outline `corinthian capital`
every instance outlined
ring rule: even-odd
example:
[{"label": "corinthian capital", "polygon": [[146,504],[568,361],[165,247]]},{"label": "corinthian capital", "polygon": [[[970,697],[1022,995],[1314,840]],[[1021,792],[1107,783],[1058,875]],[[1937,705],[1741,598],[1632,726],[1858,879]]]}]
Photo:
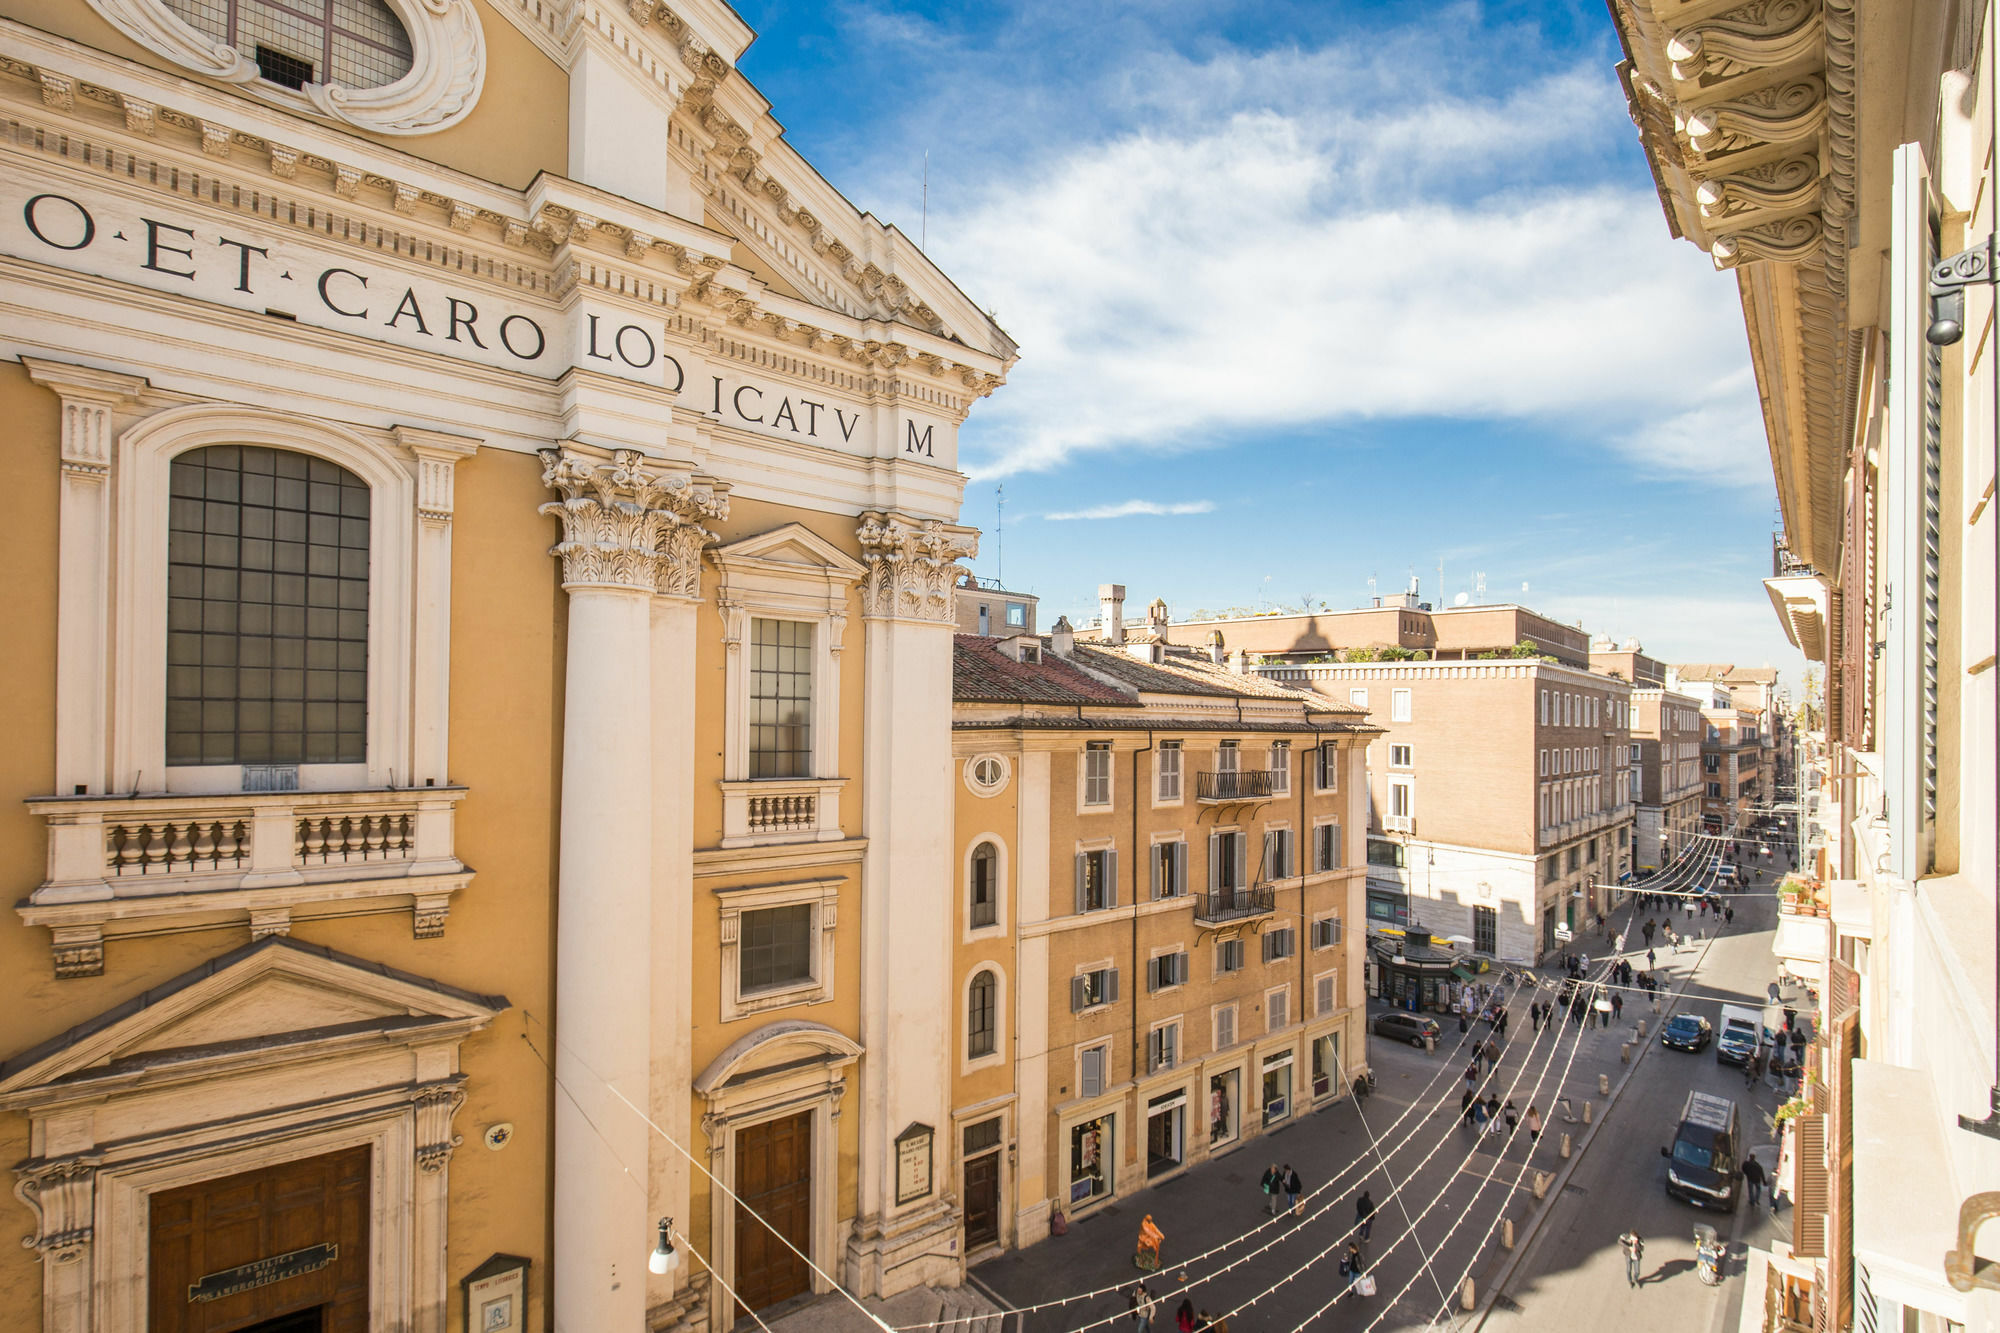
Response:
[{"label": "corinthian capital", "polygon": [[871,618],[902,618],[944,624],[956,622],[952,589],[959,571],[956,561],[977,554],[977,529],[877,512],[862,513],[857,535],[867,569],[862,581],[864,615]]},{"label": "corinthian capital", "polygon": [[716,535],[702,524],[728,517],[728,486],[711,478],[663,471],[634,450],[616,450],[609,458],[567,448],[541,451],[545,483],[563,497],[540,506],[540,513],[556,515],[563,525],[563,540],[550,551],[564,561],[564,587],[591,586],[621,587],[691,597],[698,591],[700,551]]}]

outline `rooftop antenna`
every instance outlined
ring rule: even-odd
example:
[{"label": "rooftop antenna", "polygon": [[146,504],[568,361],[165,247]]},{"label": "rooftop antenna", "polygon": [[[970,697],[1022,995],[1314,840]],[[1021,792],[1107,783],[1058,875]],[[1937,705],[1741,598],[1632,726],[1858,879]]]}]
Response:
[{"label": "rooftop antenna", "polygon": [[1005,588],[1004,569],[1004,484],[996,484],[996,525],[995,529],[996,547],[996,580]]},{"label": "rooftop antenna", "polygon": [[927,252],[927,211],[928,189],[928,150],[926,149],[923,156],[922,191],[922,201],[920,213],[920,250]]},{"label": "rooftop antenna", "polygon": [[1480,570],[1475,576],[1475,583],[1474,600],[1475,604],[1482,603],[1486,592],[1486,573]]},{"label": "rooftop antenna", "polygon": [[1378,581],[1375,575],[1371,574],[1367,581],[1371,604],[1372,604],[1376,596],[1377,592]]}]

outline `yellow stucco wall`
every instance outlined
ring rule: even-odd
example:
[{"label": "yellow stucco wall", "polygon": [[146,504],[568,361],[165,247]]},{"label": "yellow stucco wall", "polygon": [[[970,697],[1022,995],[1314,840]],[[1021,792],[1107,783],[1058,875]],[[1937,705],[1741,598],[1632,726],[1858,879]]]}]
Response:
[{"label": "yellow stucco wall", "polygon": [[[568,154],[568,90],[566,74],[485,0],[476,0],[488,55],[483,93],[473,112],[461,124],[434,133],[411,136],[384,136],[342,128],[381,144],[513,188],[523,188],[540,172],[565,174]],[[6,17],[109,54],[239,97],[257,106],[269,105],[227,84],[203,79],[129,40],[82,0],[8,0],[0,9]]]}]

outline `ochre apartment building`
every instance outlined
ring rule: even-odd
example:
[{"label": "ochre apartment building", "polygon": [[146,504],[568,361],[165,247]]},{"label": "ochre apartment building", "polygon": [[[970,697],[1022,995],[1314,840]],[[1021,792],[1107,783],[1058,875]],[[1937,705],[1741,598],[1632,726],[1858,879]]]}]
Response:
[{"label": "ochre apartment building", "polygon": [[1703,787],[1699,774],[1703,724],[1697,705],[1681,694],[1668,691],[1676,669],[1646,654],[1636,638],[1617,643],[1605,636],[1591,641],[1590,668],[1632,684],[1628,782],[1628,796],[1635,808],[1633,869],[1643,874],[1669,864],[1691,836],[1701,831],[1700,806]]},{"label": "ochre apartment building", "polygon": [[[951,1044],[957,855],[951,830],[953,583],[977,535],[958,525],[957,425],[1012,364],[1010,340],[899,232],[857,212],[798,155],[735,64],[753,34],[723,3],[596,5],[508,0],[306,0],[277,10],[256,0],[13,0],[0,23],[0,368],[15,615],[0,664],[10,708],[0,852],[18,906],[0,931],[0,1136],[27,1245],[0,1251],[0,1302],[10,1328],[56,1330],[589,1330],[716,1326],[839,1280],[864,1294],[959,1278],[961,1221],[948,1136],[959,1083],[942,1063],[889,1057]],[[646,1271],[665,1217],[679,1266]]]},{"label": "ochre apartment building", "polygon": [[1127,635],[1115,612],[1090,644],[1059,620],[1048,636],[960,637],[955,654],[953,742],[957,892],[954,899],[951,1141],[970,1257],[1047,1237],[1053,1208],[1082,1215],[1213,1156],[1238,1149],[1339,1097],[1366,1062],[1362,913],[1363,748],[1375,730],[1360,709],[1267,683],[1214,654],[1168,647],[1153,630],[1166,621],[1159,603],[1156,616]]}]

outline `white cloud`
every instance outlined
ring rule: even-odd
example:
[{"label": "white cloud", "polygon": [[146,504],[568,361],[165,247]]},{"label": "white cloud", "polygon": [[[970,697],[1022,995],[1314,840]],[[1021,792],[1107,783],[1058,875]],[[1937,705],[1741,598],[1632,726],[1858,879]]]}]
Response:
[{"label": "white cloud", "polygon": [[1738,376],[1745,357],[1733,290],[1692,247],[1671,240],[1650,191],[1574,185],[1467,196],[1466,181],[1506,178],[1520,157],[1549,152],[1566,104],[1589,103],[1585,78],[1569,72],[1528,85],[1504,104],[1434,98],[1362,118],[1337,108],[1250,109],[1077,145],[998,176],[973,202],[932,217],[933,257],[997,316],[1024,349],[1011,383],[972,419],[963,462],[976,478],[1055,467],[1079,452],[1173,450],[1224,444],[1239,434],[1383,418],[1436,416],[1546,422],[1573,433],[1609,439],[1627,456],[1686,458],[1692,441],[1756,431],[1755,403],[1709,394],[1690,407],[1685,389]]},{"label": "white cloud", "polygon": [[1099,520],[1144,515],[1192,515],[1212,512],[1216,505],[1211,501],[1164,503],[1135,499],[1114,504],[1102,505],[1080,510],[1051,513],[1044,516],[1048,521]]}]

